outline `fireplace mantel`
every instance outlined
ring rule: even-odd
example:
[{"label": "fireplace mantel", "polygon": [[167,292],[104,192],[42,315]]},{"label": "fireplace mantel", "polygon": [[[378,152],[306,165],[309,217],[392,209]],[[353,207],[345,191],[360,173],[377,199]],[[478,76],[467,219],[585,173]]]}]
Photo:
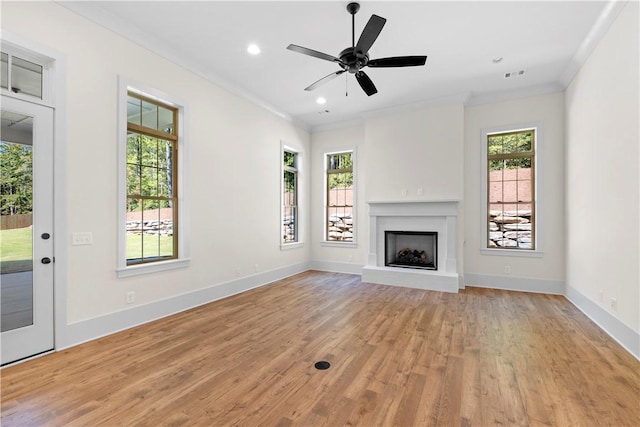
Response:
[{"label": "fireplace mantel", "polygon": [[[368,262],[362,271],[362,280],[365,282],[451,292],[457,292],[460,286],[460,277],[457,271],[457,236],[457,216],[459,201],[454,199],[447,200],[385,201],[368,201],[370,221],[369,250]],[[416,270],[385,266],[384,253],[385,238],[383,233],[387,230],[438,232],[438,270]]]}]

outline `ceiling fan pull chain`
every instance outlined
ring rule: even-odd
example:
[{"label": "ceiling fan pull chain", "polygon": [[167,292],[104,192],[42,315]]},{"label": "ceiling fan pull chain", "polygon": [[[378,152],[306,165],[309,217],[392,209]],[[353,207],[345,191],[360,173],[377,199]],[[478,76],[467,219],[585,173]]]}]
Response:
[{"label": "ceiling fan pull chain", "polygon": [[345,96],[348,97],[348,76],[345,72]]}]

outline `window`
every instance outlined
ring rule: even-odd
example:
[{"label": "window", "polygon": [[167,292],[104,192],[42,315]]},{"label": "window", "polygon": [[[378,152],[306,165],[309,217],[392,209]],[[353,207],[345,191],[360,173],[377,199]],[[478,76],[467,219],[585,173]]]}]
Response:
[{"label": "window", "polygon": [[354,238],[353,228],[354,214],[354,192],[353,151],[344,152],[327,153],[325,158],[326,180],[326,189],[325,202],[326,200],[325,240],[335,242],[353,242]]},{"label": "window", "polygon": [[487,248],[497,248],[517,250],[535,250],[535,238],[536,226],[535,215],[536,209],[535,194],[535,161],[536,129],[531,129],[495,133],[486,134],[487,161]]},{"label": "window", "polygon": [[5,89],[13,93],[26,95],[40,99],[43,99],[43,90],[44,80],[43,82],[45,68],[41,64],[20,57],[8,52],[3,51],[0,55],[1,59],[0,74],[0,86]]},{"label": "window", "polygon": [[177,109],[134,93],[129,92],[127,104],[127,179],[127,208],[126,259],[127,265],[152,262],[177,258],[178,252],[176,227],[178,202],[176,181],[177,139],[176,135]]},{"label": "window", "polygon": [[287,244],[294,243],[299,241],[299,223],[298,200],[298,165],[299,157],[298,153],[285,148],[283,151],[283,173],[282,196],[282,243]]},{"label": "window", "polygon": [[119,155],[119,211],[118,278],[188,266],[188,237],[186,201],[185,191],[188,187],[184,165],[186,160],[186,149],[183,126],[185,113],[185,107],[163,93],[137,84],[133,85],[121,77],[119,114],[120,134],[118,151]]}]

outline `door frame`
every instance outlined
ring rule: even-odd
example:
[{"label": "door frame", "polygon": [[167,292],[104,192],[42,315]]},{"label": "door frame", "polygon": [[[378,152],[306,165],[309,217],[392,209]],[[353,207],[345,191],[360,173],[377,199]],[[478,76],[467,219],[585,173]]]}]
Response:
[{"label": "door frame", "polygon": [[[47,76],[43,82],[43,100],[18,94],[9,93],[2,88],[3,95],[9,96],[53,108],[54,121],[53,140],[53,226],[54,246],[53,251],[56,261],[53,276],[53,285],[54,299],[53,303],[54,343],[53,351],[58,351],[76,344],[69,335],[67,315],[67,272],[68,234],[65,220],[67,216],[67,179],[66,175],[67,165],[66,119],[67,115],[66,102],[66,89],[67,59],[65,54],[51,47],[35,42],[27,37],[4,29],[0,29],[0,46],[2,50],[25,54],[44,63],[48,63]],[[14,363],[20,363],[28,359],[23,359]]]}]

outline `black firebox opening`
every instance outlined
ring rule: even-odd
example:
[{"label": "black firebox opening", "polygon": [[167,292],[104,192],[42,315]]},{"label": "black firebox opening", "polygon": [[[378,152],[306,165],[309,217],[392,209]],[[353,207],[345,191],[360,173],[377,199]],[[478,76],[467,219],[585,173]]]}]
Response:
[{"label": "black firebox opening", "polygon": [[433,270],[437,270],[437,232],[407,231],[385,231],[385,266]]}]

